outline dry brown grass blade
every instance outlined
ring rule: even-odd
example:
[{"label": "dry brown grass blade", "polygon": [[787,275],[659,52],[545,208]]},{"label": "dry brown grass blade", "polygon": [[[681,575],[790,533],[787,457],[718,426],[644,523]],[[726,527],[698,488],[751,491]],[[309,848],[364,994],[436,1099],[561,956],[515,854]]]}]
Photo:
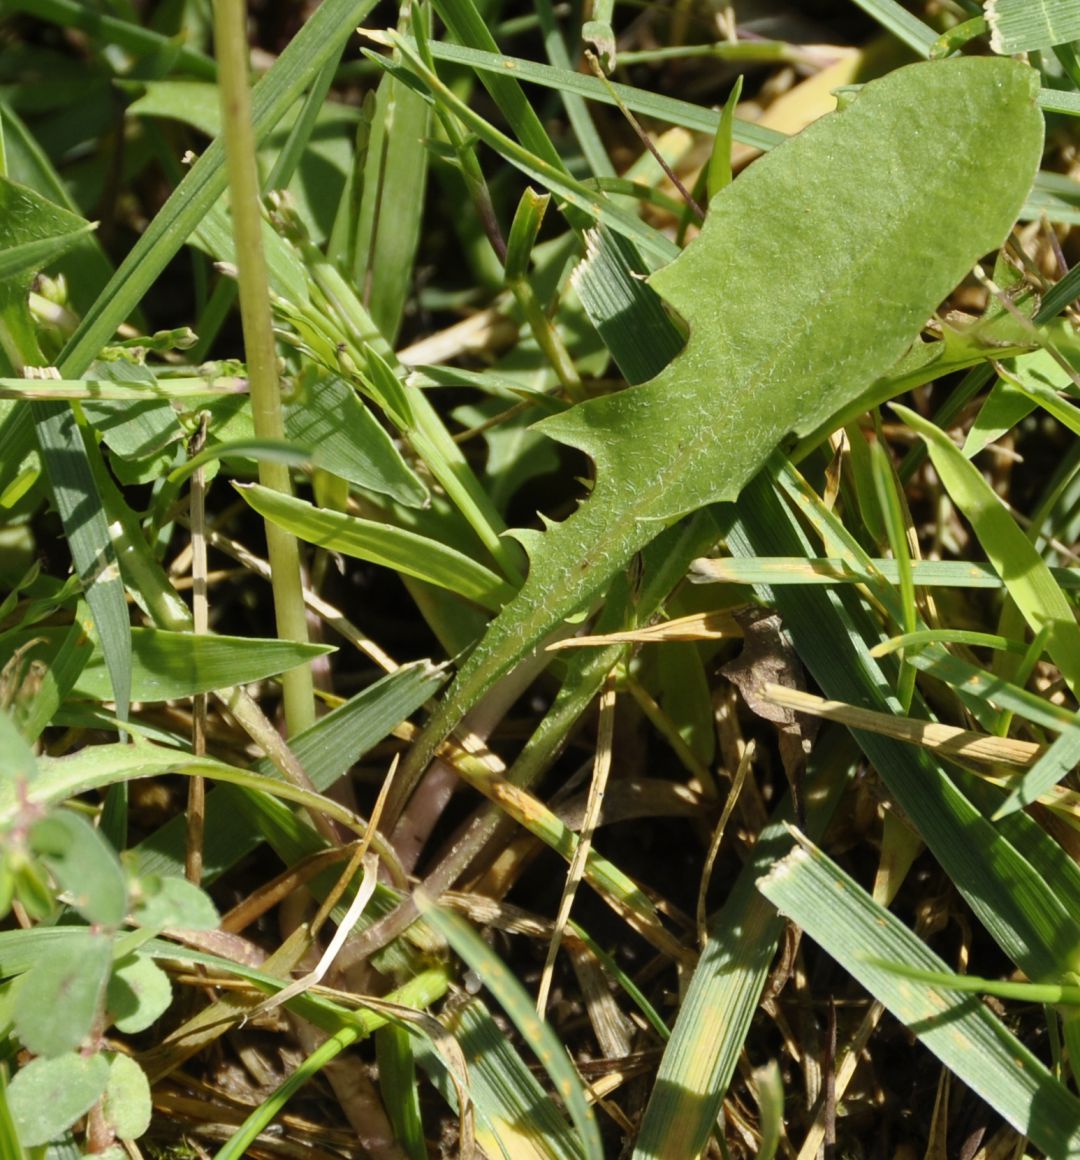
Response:
[{"label": "dry brown grass blade", "polygon": [[762,689],[761,697],[775,704],[850,727],[880,734],[923,747],[943,757],[995,766],[1003,765],[1021,769],[1030,767],[1045,752],[1045,746],[1012,738],[997,737],[938,723],[901,717],[865,709],[770,683]]},{"label": "dry brown grass blade", "polygon": [[573,903],[577,888],[584,874],[593,836],[599,823],[608,778],[611,768],[614,732],[615,682],[613,676],[609,673],[600,696],[598,740],[588,801],[576,848],[570,863],[542,976],[537,998],[537,1011],[540,1018],[544,1018],[557,954]]},{"label": "dry brown grass blade", "polygon": [[557,641],[547,646],[547,651],[594,646],[605,646],[616,643],[644,644],[671,641],[694,641],[742,637],[742,630],[728,610],[692,614],[639,629],[602,635],[578,636]]}]

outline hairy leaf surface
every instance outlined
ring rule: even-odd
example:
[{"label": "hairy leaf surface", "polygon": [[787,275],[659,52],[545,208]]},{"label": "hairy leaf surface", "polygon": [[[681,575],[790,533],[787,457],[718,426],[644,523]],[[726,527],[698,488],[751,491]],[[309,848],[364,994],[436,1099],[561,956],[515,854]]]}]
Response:
[{"label": "hairy leaf surface", "polygon": [[733,499],[786,437],[815,431],[897,362],[917,337],[927,318],[979,258],[1002,243],[1023,204],[1040,160],[1043,132],[1036,73],[1014,60],[972,58],[910,65],[866,86],[851,105],[820,120],[763,158],[713,199],[702,234],[650,282],[690,326],[688,346],[661,374],[645,385],[585,403],[540,424],[545,433],[588,454],[596,464],[597,482],[592,496],[572,517],[540,537],[530,537],[531,569],[523,590],[493,623],[472,654],[398,780],[402,796],[437,744],[483,691],[537,645],[551,629],[594,597],[626,562],[672,520],[709,503]]}]

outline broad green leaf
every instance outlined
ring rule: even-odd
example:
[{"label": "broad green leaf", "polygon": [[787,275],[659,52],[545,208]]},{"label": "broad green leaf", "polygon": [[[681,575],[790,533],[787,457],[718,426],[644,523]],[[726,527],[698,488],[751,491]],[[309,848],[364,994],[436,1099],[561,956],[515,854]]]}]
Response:
[{"label": "broad green leaf", "polygon": [[146,1030],[167,1010],[172,1000],[172,987],[168,975],[150,959],[129,955],[116,963],[108,982],[106,994],[106,1007],[109,1015],[118,1030],[124,1033],[133,1033]]},{"label": "broad green leaf", "polygon": [[453,591],[490,609],[496,609],[512,597],[514,591],[511,585],[468,556],[427,537],[385,524],[315,507],[305,501],[273,492],[259,485],[250,485],[238,489],[247,503],[266,519],[306,541],[328,550],[367,560]]},{"label": "broad green leaf", "polygon": [[103,1093],[109,1078],[109,1067],[104,1055],[83,1056],[71,1053],[57,1057],[34,1059],[16,1074],[8,1088],[8,1106],[23,1147],[43,1145],[61,1134],[90,1109]]},{"label": "broad green leaf", "polygon": [[121,1140],[133,1140],[143,1135],[150,1126],[152,1110],[151,1092],[147,1076],[137,1062],[129,1056],[118,1053],[106,1053],[104,1057],[109,1069],[107,1085],[104,1093],[103,1110],[106,1121]]},{"label": "broad green leaf", "polygon": [[208,137],[215,138],[221,133],[220,103],[216,84],[193,80],[166,79],[147,82],[140,85],[144,92],[127,106],[128,115],[176,119],[194,127]]},{"label": "broad green leaf", "polygon": [[7,711],[0,711],[0,782],[12,785],[28,783],[35,778],[37,770],[34,754],[15,726]]},{"label": "broad green leaf", "polygon": [[147,877],[140,881],[140,895],[132,917],[143,928],[159,931],[174,927],[195,930],[211,930],[217,927],[219,919],[215,906],[207,894],[184,878],[174,877],[155,878]]},{"label": "broad green leaf", "polygon": [[936,972],[947,971],[946,964],[926,948],[900,921],[873,901],[854,880],[816,848],[807,844],[796,849],[757,883],[763,894],[801,927],[915,1034],[953,1073],[1048,1156],[1067,1156],[1080,1151],[1080,1103],[1028,1048],[1014,1037],[989,1007],[971,995],[945,987],[914,984],[870,960],[894,961]]},{"label": "broad green leaf", "polygon": [[[78,229],[66,234],[42,238],[18,244],[9,244],[0,250],[0,280],[14,278],[27,274],[33,275],[78,242],[84,234],[94,228],[93,223],[82,223]],[[0,204],[0,213],[8,211]]]},{"label": "broad green leaf", "polygon": [[[597,466],[597,482],[591,497],[574,515],[537,541],[526,585],[484,636],[399,775],[396,806],[409,791],[436,746],[482,692],[531,650],[563,618],[581,608],[667,523],[705,504],[734,497],[789,433],[810,433],[891,368],[915,340],[929,315],[983,253],[1005,240],[1042,156],[1042,119],[1036,105],[1037,77],[1027,66],[1005,60],[961,59],[909,66],[864,87],[854,102],[762,158],[713,200],[703,232],[679,259],[653,277],[652,284],[690,324],[689,345],[668,369],[644,386],[585,403],[541,424],[546,433],[591,455]],[[992,142],[1007,137],[1012,145],[1004,157]]]},{"label": "broad green leaf", "polygon": [[61,254],[86,235],[92,226],[81,217],[53,203],[29,188],[0,176],[0,313],[4,319],[0,331],[4,336],[2,345],[10,361],[19,369],[27,359],[27,351],[36,348],[27,297],[34,274],[51,259]]},{"label": "broad green leaf", "polygon": [[37,854],[56,880],[61,890],[67,893],[71,904],[90,923],[110,927],[120,926],[127,912],[128,900],[126,881],[115,852],[99,831],[82,816],[66,809],[53,812],[33,825],[29,833],[29,848]]},{"label": "broad green leaf", "polygon": [[112,937],[82,928],[73,928],[67,941],[52,954],[42,956],[18,982],[15,1006],[15,1031],[24,1046],[36,1055],[47,1057],[59,1057],[82,1046],[99,1018],[112,959]]},{"label": "broad green leaf", "polygon": [[991,47],[994,52],[1005,55],[1044,50],[1080,39],[1080,0],[986,0],[985,17],[991,33]]}]

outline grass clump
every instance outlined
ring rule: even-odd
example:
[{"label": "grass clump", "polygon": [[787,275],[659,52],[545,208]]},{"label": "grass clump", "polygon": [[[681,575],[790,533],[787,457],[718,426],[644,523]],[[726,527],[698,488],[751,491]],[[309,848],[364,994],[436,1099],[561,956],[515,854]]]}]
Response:
[{"label": "grass clump", "polygon": [[1080,1152],[1078,981],[1076,505],[1075,197],[1066,170],[1080,77],[1062,3],[924,12],[876,0],[766,22],[730,4],[716,30],[687,9],[413,4],[389,12],[366,0],[326,0],[304,19],[193,2],[101,13],[73,0],[21,0],[3,13],[0,196],[0,695],[0,1155],[787,1157],[928,1154],[1068,1156]]}]

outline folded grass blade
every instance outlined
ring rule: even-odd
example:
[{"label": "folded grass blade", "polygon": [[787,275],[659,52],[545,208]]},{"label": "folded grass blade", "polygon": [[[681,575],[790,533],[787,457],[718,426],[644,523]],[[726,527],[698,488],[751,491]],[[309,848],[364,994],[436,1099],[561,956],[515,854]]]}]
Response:
[{"label": "folded grass blade", "polygon": [[1063,1156],[1080,1154],[1080,1101],[1013,1035],[990,1009],[974,996],[939,985],[916,985],[870,960],[892,961],[936,972],[947,972],[946,965],[823,853],[805,841],[758,882],[759,890],[784,913],[800,926],[916,1035],[947,1067],[1019,1131],[1049,1155]]}]

